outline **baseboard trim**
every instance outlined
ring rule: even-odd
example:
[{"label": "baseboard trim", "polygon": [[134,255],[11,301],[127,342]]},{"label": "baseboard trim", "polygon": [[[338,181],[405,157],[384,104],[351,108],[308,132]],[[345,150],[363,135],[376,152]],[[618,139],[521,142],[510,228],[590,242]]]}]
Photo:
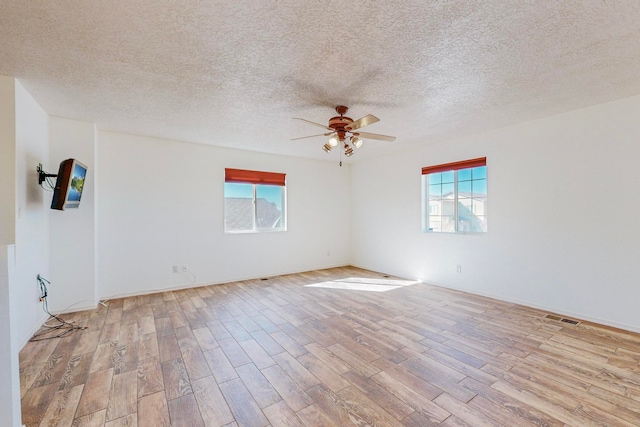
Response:
[{"label": "baseboard trim", "polygon": [[105,301],[114,299],[131,297],[136,296],[166,292],[176,291],[207,286],[212,286],[244,281],[255,280],[266,277],[275,277],[302,273],[310,271],[346,267],[350,266],[350,264],[340,264],[321,267],[303,269],[295,271],[282,272],[278,273],[276,272],[255,276],[249,276],[212,282],[202,282],[179,285],[156,289],[147,289],[126,293],[120,293],[111,295],[101,296],[99,301]]}]

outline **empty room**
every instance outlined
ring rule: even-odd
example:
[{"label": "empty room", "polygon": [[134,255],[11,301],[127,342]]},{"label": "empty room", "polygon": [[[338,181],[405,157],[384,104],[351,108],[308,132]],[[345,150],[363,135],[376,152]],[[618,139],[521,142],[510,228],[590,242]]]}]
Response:
[{"label": "empty room", "polygon": [[0,427],[63,427],[402,426],[407,427],[640,426],[640,222],[635,219],[640,205],[640,5],[637,1],[518,2],[416,1],[90,1],[0,0]]}]

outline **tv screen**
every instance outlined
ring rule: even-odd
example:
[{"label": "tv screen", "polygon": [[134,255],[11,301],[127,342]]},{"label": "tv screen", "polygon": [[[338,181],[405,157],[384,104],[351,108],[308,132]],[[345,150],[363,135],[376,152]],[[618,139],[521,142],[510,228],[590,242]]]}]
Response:
[{"label": "tv screen", "polygon": [[79,206],[84,185],[87,169],[86,165],[74,159],[68,159],[61,162],[58,173],[51,206],[51,209],[62,210],[70,208],[76,208]]}]

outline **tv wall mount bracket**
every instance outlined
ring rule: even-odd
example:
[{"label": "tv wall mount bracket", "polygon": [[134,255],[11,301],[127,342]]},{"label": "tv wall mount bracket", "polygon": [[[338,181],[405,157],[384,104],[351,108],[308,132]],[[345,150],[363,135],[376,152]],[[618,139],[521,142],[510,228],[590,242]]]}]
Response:
[{"label": "tv wall mount bracket", "polygon": [[52,177],[56,177],[59,175],[55,174],[51,174],[44,171],[41,163],[39,163],[37,167],[38,179],[38,184],[41,185],[46,179],[47,178]]}]

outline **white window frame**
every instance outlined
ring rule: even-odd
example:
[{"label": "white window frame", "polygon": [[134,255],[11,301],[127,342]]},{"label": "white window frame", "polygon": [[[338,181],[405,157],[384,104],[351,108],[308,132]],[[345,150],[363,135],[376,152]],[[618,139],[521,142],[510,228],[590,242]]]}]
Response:
[{"label": "white window frame", "polygon": [[[223,192],[224,210],[223,219],[224,234],[268,233],[287,231],[287,192],[284,174],[276,174],[268,172],[252,171],[247,171],[231,169],[225,169],[225,175],[230,171],[243,174],[246,173],[252,176],[271,175],[282,175],[281,182],[283,185],[273,183],[273,181],[263,180],[257,181],[259,179],[247,178],[254,181],[253,183],[242,178],[238,180],[234,177],[229,179],[225,176]],[[228,215],[227,208],[227,184],[251,186],[251,191],[252,197],[251,201],[252,207],[251,229],[231,229],[227,227],[227,219]],[[280,226],[268,228],[259,226],[258,208],[258,197],[259,187],[279,187],[281,200],[280,221]]]},{"label": "white window frame", "polygon": [[[422,183],[422,231],[425,233],[462,234],[486,234],[488,230],[460,230],[460,222],[458,205],[459,203],[458,180],[458,175],[459,171],[471,169],[483,166],[486,168],[486,158],[461,162],[451,163],[452,167],[446,170],[447,165],[441,165],[442,169],[435,172],[425,173],[423,168]],[[453,187],[453,207],[454,229],[453,231],[434,230],[429,227],[430,223],[430,217],[437,216],[444,218],[442,206],[440,215],[433,215],[431,211],[429,189],[429,176],[435,173],[441,173],[444,172],[454,172]],[[471,165],[468,167],[458,167],[458,165],[467,162],[472,162],[478,160],[485,160],[485,165]],[[487,215],[485,213],[484,217],[486,226]],[[486,179],[488,183],[488,175]]]}]

